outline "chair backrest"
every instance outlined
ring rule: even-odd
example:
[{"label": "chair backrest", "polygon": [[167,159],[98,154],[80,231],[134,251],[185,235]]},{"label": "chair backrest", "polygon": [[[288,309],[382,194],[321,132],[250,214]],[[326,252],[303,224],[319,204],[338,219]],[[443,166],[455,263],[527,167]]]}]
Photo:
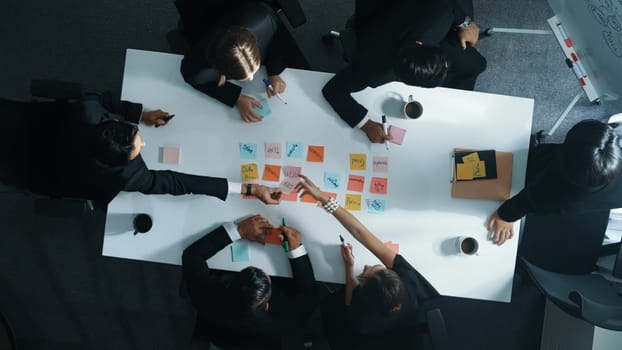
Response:
[{"label": "chair backrest", "polygon": [[599,257],[609,217],[609,210],[575,214],[555,215],[529,215],[525,218],[525,222],[518,250],[518,254],[530,263],[550,271],[571,274],[577,274],[588,273],[594,270]]},{"label": "chair backrest", "polygon": [[451,350],[452,348],[450,344],[450,338],[448,334],[443,316],[440,309],[436,308],[437,309],[428,310],[426,314],[428,329],[432,346],[434,350]]},{"label": "chair backrest", "polygon": [[5,350],[16,350],[16,343],[14,334],[7,320],[0,311],[0,349]]}]

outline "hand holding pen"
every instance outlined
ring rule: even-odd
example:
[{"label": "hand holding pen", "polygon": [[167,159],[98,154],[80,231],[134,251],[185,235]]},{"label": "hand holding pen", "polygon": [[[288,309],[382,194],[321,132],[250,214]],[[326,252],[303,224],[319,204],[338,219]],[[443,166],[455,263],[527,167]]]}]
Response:
[{"label": "hand holding pen", "polygon": [[284,104],[287,104],[286,100],[282,97],[281,92],[284,92],[286,84],[278,75],[276,76],[270,76],[268,80],[264,78],[262,81],[266,86],[266,92],[269,98],[276,95]]},{"label": "hand holding pen", "polygon": [[355,259],[352,250],[352,245],[348,243],[346,243],[341,235],[340,234],[341,246],[341,253],[344,264],[347,269],[351,269],[353,268]]},{"label": "hand holding pen", "polygon": [[[278,227],[282,234],[282,244],[284,248],[287,247],[286,251],[294,250],[295,249],[302,245],[301,240],[301,234],[297,230],[287,226],[282,225],[282,226]],[[285,245],[287,241],[287,246]]]}]

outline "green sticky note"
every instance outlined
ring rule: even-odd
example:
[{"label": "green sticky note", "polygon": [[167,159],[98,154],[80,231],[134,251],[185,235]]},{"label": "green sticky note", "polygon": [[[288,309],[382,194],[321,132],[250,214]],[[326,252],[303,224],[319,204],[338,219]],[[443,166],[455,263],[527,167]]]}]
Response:
[{"label": "green sticky note", "polygon": [[235,262],[242,262],[249,261],[249,248],[247,243],[242,241],[239,241],[235,242],[231,245],[232,261]]},{"label": "green sticky note", "polygon": [[267,99],[263,98],[262,98],[258,101],[262,106],[262,108],[258,108],[257,106],[253,105],[252,107],[253,111],[264,118],[270,116],[271,112],[271,109]]}]

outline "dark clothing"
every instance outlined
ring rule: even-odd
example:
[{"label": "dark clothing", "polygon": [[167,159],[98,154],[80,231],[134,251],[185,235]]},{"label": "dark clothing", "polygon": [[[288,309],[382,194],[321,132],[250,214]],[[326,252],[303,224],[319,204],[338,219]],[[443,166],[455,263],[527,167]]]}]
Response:
[{"label": "dark clothing", "polygon": [[208,95],[229,106],[234,106],[243,88],[228,81],[222,87],[217,85],[220,73],[212,65],[207,56],[207,52],[210,46],[216,41],[223,30],[232,26],[239,26],[247,29],[255,34],[261,57],[261,62],[266,65],[267,71],[269,76],[280,74],[285,68],[283,56],[285,51],[286,30],[270,6],[259,1],[245,3],[231,15],[226,14],[219,20],[217,25],[210,25],[209,29],[203,36],[201,40],[196,43],[184,57],[181,66],[181,72],[185,81],[196,89]]},{"label": "dark clothing", "polygon": [[449,71],[444,87],[472,90],[477,76],[486,68],[486,61],[474,48],[467,45],[467,50],[460,48],[457,31],[453,27],[463,22],[466,16],[473,17],[472,0],[429,0],[423,1],[397,0],[390,3],[380,3],[381,7],[370,16],[356,19],[355,31],[357,39],[356,52],[353,60],[347,68],[337,73],[325,86],[322,91],[327,100],[343,120],[353,127],[359,123],[367,113],[367,109],[358,103],[351,97],[351,93],[370,87],[377,87],[393,81],[400,81],[392,69],[399,49],[406,46],[414,46],[418,40],[425,45],[440,46],[445,50],[448,59]]},{"label": "dark clothing", "polygon": [[94,127],[105,120],[116,119],[138,123],[142,112],[142,105],[125,101],[113,101],[105,95],[92,95],[79,102],[56,102],[26,103],[7,101],[2,102],[17,108],[21,112],[4,119],[17,118],[19,126],[16,130],[23,135],[19,141],[23,146],[12,147],[28,149],[22,156],[29,160],[17,166],[23,166],[20,171],[26,179],[25,184],[31,192],[58,197],[74,197],[94,200],[98,206],[104,207],[121,191],[137,191],[147,194],[166,194],[179,195],[192,193],[209,195],[225,200],[228,190],[226,179],[191,175],[170,171],[149,170],[140,155],[131,161],[125,166],[109,167],[96,160],[93,148]]},{"label": "dark clothing", "polygon": [[351,306],[345,306],[343,290],[331,296],[322,302],[321,309],[324,327],[332,349],[418,349],[422,347],[419,328],[425,321],[422,304],[428,300],[440,296],[433,286],[400,255],[397,255],[392,268],[400,277],[404,284],[405,292],[400,311],[389,315],[370,314],[368,305],[357,300],[357,294],[361,287],[355,287]]},{"label": "dark clothing", "polygon": [[311,263],[307,255],[289,260],[294,278],[286,280],[292,285],[284,287],[277,278],[272,278],[272,292],[269,311],[257,313],[253,315],[241,316],[232,313],[232,305],[236,305],[235,292],[228,289],[229,283],[236,273],[210,269],[205,261],[232,243],[225,229],[221,226],[203,237],[184,250],[182,260],[183,276],[192,302],[198,311],[198,326],[199,336],[208,339],[218,346],[225,349],[277,349],[303,346],[302,336],[306,322],[316,305],[314,276]]},{"label": "dark clothing", "polygon": [[618,175],[611,183],[595,191],[586,190],[570,183],[564,175],[561,165],[562,144],[544,144],[537,147],[529,156],[527,183],[524,189],[510,199],[506,201],[499,207],[497,212],[503,220],[511,222],[519,219],[528,214],[536,214],[540,215],[549,214],[581,213],[605,210],[622,207],[622,176]]}]

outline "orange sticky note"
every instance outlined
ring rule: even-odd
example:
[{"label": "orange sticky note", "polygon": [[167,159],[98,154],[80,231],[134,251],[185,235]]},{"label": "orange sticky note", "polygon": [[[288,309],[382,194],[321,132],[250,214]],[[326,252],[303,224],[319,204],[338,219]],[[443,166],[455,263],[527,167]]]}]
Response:
[{"label": "orange sticky note", "polygon": [[302,202],[309,203],[314,203],[314,204],[318,202],[317,200],[310,195],[308,194],[306,194],[300,197],[300,198]]},{"label": "orange sticky note", "polygon": [[362,192],[363,192],[364,187],[365,177],[363,176],[358,175],[350,174],[348,178],[348,181],[347,190],[351,191]]},{"label": "orange sticky note", "polygon": [[276,228],[271,228],[265,236],[264,241],[265,244],[281,245],[280,234],[281,234],[280,230]]},{"label": "orange sticky note", "polygon": [[312,162],[324,162],[324,146],[315,146],[309,145],[308,148],[307,157],[307,161]]},{"label": "orange sticky note", "polygon": [[[256,197],[254,196],[250,196],[242,195],[243,199],[256,199]],[[258,184],[252,184],[252,186],[253,188],[259,186]]]},{"label": "orange sticky note", "polygon": [[259,179],[259,176],[257,164],[252,163],[250,164],[245,164],[241,165],[241,173],[242,181],[250,181]]},{"label": "orange sticky note", "polygon": [[264,170],[262,179],[265,181],[271,181],[278,182],[280,179],[280,171],[281,167],[278,165],[270,165],[266,164],[264,167]]},{"label": "orange sticky note", "polygon": [[362,196],[358,194],[346,194],[345,205],[345,209],[350,210],[360,210],[361,206],[362,198]]},{"label": "orange sticky note", "polygon": [[386,194],[387,192],[388,182],[387,178],[372,177],[371,181],[370,190],[371,193],[382,194]]},{"label": "orange sticky note", "polygon": [[357,154],[351,153],[350,156],[350,169],[353,170],[365,170],[366,168],[366,154]]},{"label": "orange sticky note", "polygon": [[290,201],[297,202],[299,193],[295,192],[288,193],[284,192],[281,192],[281,200],[284,201]]},{"label": "orange sticky note", "polygon": [[456,164],[456,176],[457,180],[472,180],[473,178],[473,174],[474,170],[473,167],[473,163],[460,163]]}]

